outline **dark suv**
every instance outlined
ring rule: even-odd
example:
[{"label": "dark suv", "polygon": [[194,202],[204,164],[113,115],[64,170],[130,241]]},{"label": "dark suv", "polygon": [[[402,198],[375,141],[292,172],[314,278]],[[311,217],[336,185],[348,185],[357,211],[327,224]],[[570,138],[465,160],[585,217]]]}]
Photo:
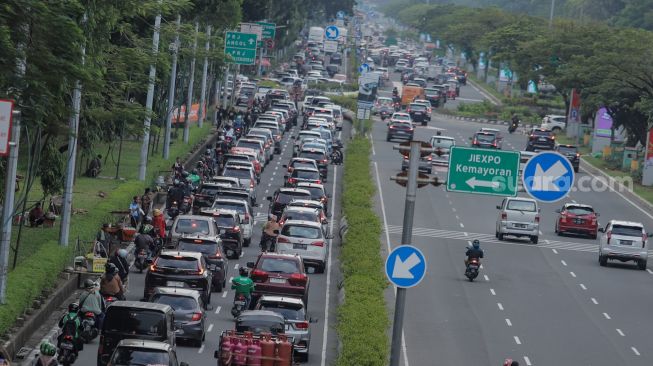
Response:
[{"label": "dark suv", "polygon": [[269,214],[272,214],[280,218],[286,206],[295,199],[311,199],[311,193],[305,189],[291,188],[281,188],[274,192],[274,196],[268,196],[267,198],[270,202],[269,210]]},{"label": "dark suv", "polygon": [[440,96],[441,94],[439,90],[434,88],[427,88],[426,87],[425,92],[426,99],[430,102],[432,107],[436,108],[440,106]]},{"label": "dark suv", "polygon": [[222,240],[200,235],[195,237],[181,237],[178,246],[179,251],[197,252],[202,254],[210,271],[212,272],[212,281],[213,289],[217,292],[221,292],[226,283],[228,268],[228,260],[224,254],[222,248]]},{"label": "dark suv", "polygon": [[296,297],[301,298],[304,302],[304,304],[308,304],[309,286],[310,280],[306,273],[302,259],[299,255],[291,254],[281,254],[265,252],[260,254],[256,262],[248,262],[247,267],[251,269],[250,276],[255,285],[251,303],[255,304],[259,297],[263,295],[274,295]]},{"label": "dark suv", "polygon": [[545,150],[554,150],[555,146],[555,136],[552,131],[550,131],[543,129],[535,128],[530,132],[527,143],[526,151]]},{"label": "dark suv", "polygon": [[502,144],[500,138],[496,134],[487,132],[478,132],[471,138],[471,146],[479,148],[501,149]]},{"label": "dark suv", "polygon": [[236,210],[222,209],[206,209],[201,212],[201,216],[212,216],[218,228],[219,237],[224,240],[222,244],[227,255],[233,259],[236,259],[240,257],[243,251],[244,240],[243,235],[242,221],[240,215]]},{"label": "dark suv", "polygon": [[405,121],[392,121],[388,124],[388,128],[386,140],[390,141],[394,138],[400,138],[410,140],[412,140],[414,135],[414,128],[411,122]]},{"label": "dark suv", "polygon": [[155,287],[178,287],[189,288],[197,290],[202,294],[205,304],[210,304],[211,293],[212,273],[209,269],[205,260],[202,254],[197,252],[173,251],[162,251],[150,267],[145,277],[144,298],[149,298],[153,293]]},{"label": "dark suv", "polygon": [[420,122],[422,126],[427,125],[429,117],[427,109],[425,105],[417,103],[411,103],[407,108],[407,112],[410,114],[412,121],[416,123]]},{"label": "dark suv", "polygon": [[578,173],[580,164],[580,154],[577,147],[574,145],[562,144],[556,146],[555,151],[559,152],[562,155],[568,158],[572,165],[575,172]]},{"label": "dark suv", "polygon": [[328,157],[326,153],[320,150],[314,149],[302,149],[298,155],[298,157],[303,158],[311,159],[315,160],[318,166],[318,169],[325,182],[328,174],[328,163],[329,165]]}]

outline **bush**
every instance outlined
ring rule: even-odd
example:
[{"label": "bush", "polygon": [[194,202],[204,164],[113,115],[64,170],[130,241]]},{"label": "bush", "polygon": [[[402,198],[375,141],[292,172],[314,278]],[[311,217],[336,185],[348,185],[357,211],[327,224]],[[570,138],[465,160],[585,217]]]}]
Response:
[{"label": "bush", "polygon": [[384,366],[387,361],[389,348],[388,329],[389,324],[388,314],[384,298],[384,294],[387,284],[383,271],[383,261],[380,255],[380,247],[381,223],[374,211],[373,200],[375,189],[369,167],[370,141],[364,137],[357,137],[352,140],[347,149],[346,160],[344,167],[343,207],[349,226],[346,238],[343,244],[340,258],[344,279],[345,301],[338,309],[338,333],[342,343],[342,348],[338,356],[337,365],[342,366],[356,365],[361,366]]},{"label": "bush", "polygon": [[355,112],[357,109],[357,97],[355,96],[329,96],[330,99],[335,103],[345,108]]}]

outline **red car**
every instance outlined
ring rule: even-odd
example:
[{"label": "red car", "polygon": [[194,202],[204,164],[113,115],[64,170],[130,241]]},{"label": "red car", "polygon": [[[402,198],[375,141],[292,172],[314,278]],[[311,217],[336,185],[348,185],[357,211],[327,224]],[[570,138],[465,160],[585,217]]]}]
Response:
[{"label": "red car", "polygon": [[591,206],[582,204],[570,203],[565,203],[562,208],[556,211],[559,215],[556,222],[555,231],[559,236],[565,233],[571,233],[588,235],[593,239],[597,238],[598,222],[598,215]]},{"label": "red car", "polygon": [[255,304],[260,296],[265,295],[270,295],[287,296],[301,298],[308,305],[309,278],[306,272],[301,257],[297,255],[285,254],[280,254],[269,252],[265,252],[260,254],[256,262],[248,262],[247,267],[251,269],[250,276],[255,285],[252,304]]}]

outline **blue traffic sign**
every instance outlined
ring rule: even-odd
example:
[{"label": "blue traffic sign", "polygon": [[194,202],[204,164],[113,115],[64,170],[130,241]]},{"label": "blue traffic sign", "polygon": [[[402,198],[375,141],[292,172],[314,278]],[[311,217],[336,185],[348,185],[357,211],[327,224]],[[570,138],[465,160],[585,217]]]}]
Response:
[{"label": "blue traffic sign", "polygon": [[325,35],[326,39],[331,40],[337,40],[339,36],[339,29],[338,27],[334,25],[331,25],[325,28]]},{"label": "blue traffic sign", "polygon": [[345,15],[344,11],[338,11],[337,14],[336,13],[338,19],[344,19]]},{"label": "blue traffic sign", "polygon": [[364,63],[359,66],[359,72],[364,73],[366,73],[370,71],[370,66],[366,63]]},{"label": "blue traffic sign", "polygon": [[533,198],[539,201],[546,202],[555,202],[565,197],[571,190],[573,186],[575,177],[573,167],[569,160],[564,156],[556,152],[542,152],[532,157],[526,164],[523,170],[522,177],[523,186],[527,193]]},{"label": "blue traffic sign", "polygon": [[409,288],[417,285],[425,276],[427,267],[426,260],[422,252],[416,247],[408,245],[401,245],[392,250],[388,256],[385,265],[386,275],[391,282],[398,287],[405,288]]}]

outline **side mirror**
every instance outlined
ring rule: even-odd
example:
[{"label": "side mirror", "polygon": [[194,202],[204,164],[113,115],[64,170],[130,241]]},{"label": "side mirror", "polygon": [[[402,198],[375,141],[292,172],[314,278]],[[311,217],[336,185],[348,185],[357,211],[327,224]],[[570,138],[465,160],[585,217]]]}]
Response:
[{"label": "side mirror", "polygon": [[266,200],[271,201],[272,201],[272,196],[268,196],[267,195]]},{"label": "side mirror", "polygon": [[317,318],[310,317],[309,319],[309,323],[317,323],[319,319]]},{"label": "side mirror", "polygon": [[503,207],[501,205],[497,205],[496,208],[496,209],[500,209]]},{"label": "side mirror", "polygon": [[247,268],[251,268],[250,269],[254,268],[255,263],[253,262],[247,262],[246,264]]},{"label": "side mirror", "polygon": [[603,228],[598,228],[598,232],[604,233],[605,231],[605,229]]},{"label": "side mirror", "polygon": [[560,209],[556,209],[555,212],[557,213],[561,213],[561,210]]}]

